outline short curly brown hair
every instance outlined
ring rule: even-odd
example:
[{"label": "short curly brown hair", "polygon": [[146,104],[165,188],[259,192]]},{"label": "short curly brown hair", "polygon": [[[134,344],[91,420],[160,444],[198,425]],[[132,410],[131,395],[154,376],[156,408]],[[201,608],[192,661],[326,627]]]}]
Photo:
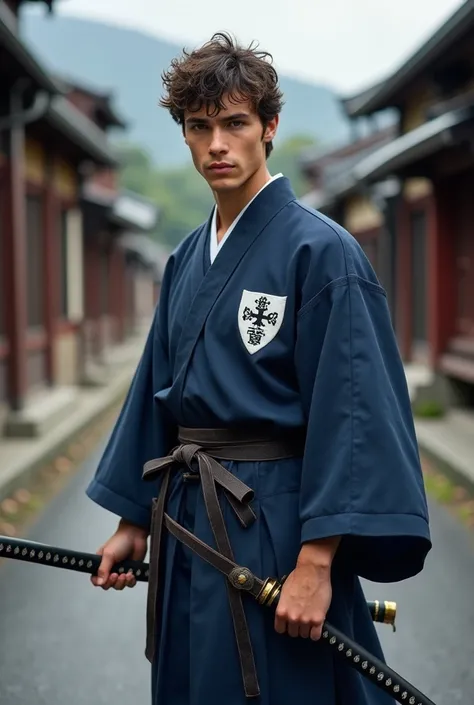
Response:
[{"label": "short curly brown hair", "polygon": [[[161,75],[166,92],[160,101],[160,105],[168,110],[174,120],[184,128],[184,110],[197,111],[206,105],[209,116],[216,115],[223,107],[222,101],[224,94],[228,95],[230,100],[250,100],[265,129],[269,121],[279,114],[283,105],[283,95],[279,88],[278,74],[272,64],[272,57],[268,52],[260,51],[252,44],[246,48],[241,46],[226,32],[218,32],[200,48],[190,52],[183,49],[183,56],[173,60],[169,69]],[[273,148],[272,142],[266,144],[266,153],[267,159]]]}]

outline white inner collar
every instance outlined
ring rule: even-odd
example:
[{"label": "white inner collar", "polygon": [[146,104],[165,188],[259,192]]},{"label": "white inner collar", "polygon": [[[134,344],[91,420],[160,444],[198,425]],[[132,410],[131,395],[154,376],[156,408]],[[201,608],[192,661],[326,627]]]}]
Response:
[{"label": "white inner collar", "polygon": [[235,219],[219,243],[217,240],[217,206],[214,207],[211,223],[210,242],[210,260],[212,265],[217,255],[242,216],[246,210],[255,199],[270,183],[283,176],[283,174],[279,173],[267,181],[264,185],[242,210]]}]

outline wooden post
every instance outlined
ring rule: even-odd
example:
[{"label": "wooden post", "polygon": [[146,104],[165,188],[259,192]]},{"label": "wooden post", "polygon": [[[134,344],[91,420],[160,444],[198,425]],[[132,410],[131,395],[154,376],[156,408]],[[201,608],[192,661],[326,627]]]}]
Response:
[{"label": "wooden post", "polygon": [[6,168],[6,189],[4,227],[5,291],[8,304],[6,308],[5,325],[9,342],[9,367],[7,379],[7,397],[12,410],[19,411],[23,408],[27,391],[27,353],[26,349],[27,307],[26,285],[27,273],[26,240],[26,206],[24,165],[25,161],[24,134],[24,127],[18,124],[9,131],[9,153]]},{"label": "wooden post", "polygon": [[54,189],[54,180],[53,161],[50,155],[46,156],[46,175],[44,191],[43,244],[44,288],[44,320],[46,339],[45,363],[46,367],[46,378],[49,385],[54,384],[54,371],[55,367],[54,354],[54,347],[57,321],[59,312],[59,289],[60,267],[58,252],[59,244],[58,240],[60,236],[58,224],[59,219],[58,204]]},{"label": "wooden post", "polygon": [[109,282],[110,300],[110,312],[114,320],[114,343],[122,343],[125,338],[126,298],[126,287],[124,255],[123,251],[114,240],[111,249],[110,276]]},{"label": "wooden post", "polygon": [[120,297],[120,306],[119,339],[122,344],[126,338],[127,303],[127,280],[126,267],[125,254],[123,250],[119,250],[119,275]]},{"label": "wooden post", "polygon": [[396,283],[397,300],[396,307],[396,327],[400,350],[404,361],[408,361],[411,357],[411,348],[412,344],[411,335],[412,311],[411,257],[411,243],[408,206],[403,196],[399,202],[397,213],[397,236],[398,242],[397,251],[398,257]]},{"label": "wooden post", "polygon": [[429,332],[431,359],[432,366],[436,367],[440,357],[445,351],[449,340],[454,334],[454,329],[456,317],[456,239],[452,230],[453,217],[450,211],[450,205],[452,201],[449,181],[435,183],[429,214],[429,247],[428,251],[429,273]]},{"label": "wooden post", "polygon": [[116,344],[120,341],[120,323],[121,301],[120,270],[120,251],[115,241],[112,241],[109,253],[109,269],[108,292],[108,315],[112,321],[113,331],[113,343]]},{"label": "wooden post", "polygon": [[91,267],[90,278],[92,301],[93,339],[93,354],[97,361],[101,359],[103,343],[102,339],[101,316],[101,272],[100,249],[98,241],[97,243],[98,233],[91,244]]}]

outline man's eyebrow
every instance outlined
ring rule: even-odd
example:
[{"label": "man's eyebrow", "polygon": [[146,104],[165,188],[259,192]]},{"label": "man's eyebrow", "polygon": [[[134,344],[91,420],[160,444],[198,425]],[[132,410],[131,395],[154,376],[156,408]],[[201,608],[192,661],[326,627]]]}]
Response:
[{"label": "man's eyebrow", "polygon": [[[241,112],[240,113],[236,113],[222,117],[216,118],[222,122],[226,122],[238,119],[247,118],[249,117],[249,113]],[[194,117],[190,117],[186,119],[186,124],[208,124],[209,118]]]}]

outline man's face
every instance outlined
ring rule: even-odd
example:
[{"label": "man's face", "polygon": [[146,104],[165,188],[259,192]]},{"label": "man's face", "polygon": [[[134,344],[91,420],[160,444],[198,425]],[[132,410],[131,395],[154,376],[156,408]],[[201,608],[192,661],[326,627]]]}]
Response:
[{"label": "man's face", "polygon": [[213,191],[222,192],[237,189],[245,183],[260,169],[265,168],[265,144],[274,138],[278,122],[278,117],[272,120],[264,130],[259,117],[248,100],[236,101],[223,98],[224,108],[216,115],[209,117],[205,106],[197,112],[186,111],[184,127],[185,140],[190,149],[195,167],[206,180]]}]

